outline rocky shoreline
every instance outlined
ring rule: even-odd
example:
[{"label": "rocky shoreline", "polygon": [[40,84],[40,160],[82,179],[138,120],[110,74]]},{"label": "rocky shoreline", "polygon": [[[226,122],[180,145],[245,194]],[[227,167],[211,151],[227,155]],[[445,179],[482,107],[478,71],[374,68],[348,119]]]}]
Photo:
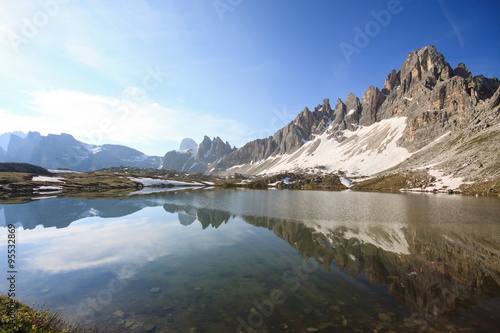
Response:
[{"label": "rocky shoreline", "polygon": [[278,189],[307,190],[345,190],[379,192],[416,192],[457,194],[500,197],[500,179],[491,179],[478,182],[466,181],[462,178],[455,178],[432,169],[409,170],[377,175],[372,177],[352,179],[346,178],[343,173],[332,174],[284,173],[262,177],[248,177],[238,174],[228,177],[209,176],[198,173],[189,174],[174,171],[134,168],[112,168],[96,172],[78,173],[54,173],[49,171],[40,173],[16,172],[0,172],[0,200],[4,201],[37,199],[58,196],[96,198],[113,197],[127,195],[139,195],[174,190],[212,187],[219,188]]}]

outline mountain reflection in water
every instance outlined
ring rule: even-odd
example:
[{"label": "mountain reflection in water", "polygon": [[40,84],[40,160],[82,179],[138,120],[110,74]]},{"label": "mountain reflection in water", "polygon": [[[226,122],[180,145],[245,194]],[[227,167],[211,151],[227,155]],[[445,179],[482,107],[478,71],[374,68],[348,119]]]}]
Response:
[{"label": "mountain reflection in water", "polygon": [[[126,331],[168,331],[235,331],[238,326],[244,331],[253,326],[260,330],[266,327],[271,331],[351,331],[358,330],[435,331],[458,331],[465,329],[481,332],[495,332],[500,323],[500,254],[498,200],[424,195],[399,195],[344,192],[252,191],[222,191],[214,190],[98,200],[58,199],[40,200],[21,205],[0,205],[0,222],[22,225],[25,230],[53,227],[70,230],[73,222],[91,217],[116,218],[131,216],[147,207],[162,207],[165,214],[177,214],[178,223],[190,229],[200,222],[202,229],[221,229],[242,220],[252,227],[247,231],[268,230],[288,244],[302,259],[306,266],[292,265],[292,260],[275,258],[287,253],[278,239],[266,237],[264,242],[239,244],[237,239],[228,245],[220,260],[215,259],[209,264],[216,280],[214,286],[232,280],[234,284],[215,286],[220,296],[196,294],[209,289],[209,281],[202,287],[191,286],[190,295],[177,294],[182,281],[171,280],[162,287],[151,288],[149,295],[168,289],[165,299],[148,303],[149,310],[140,309],[139,297],[133,303],[139,310],[128,318],[122,310],[107,314],[105,307],[91,319],[100,324],[117,325]],[[151,271],[158,270],[163,279],[183,273],[180,265],[164,259],[176,254],[161,248],[162,236],[148,238],[158,252],[151,258],[164,266],[150,266]],[[237,261],[243,250],[247,251],[242,261],[254,260],[263,265],[268,261],[270,275],[267,279],[259,274],[257,265],[252,272],[238,274]],[[286,302],[274,304],[273,315],[252,318],[252,313],[266,313],[265,301],[273,290],[283,291]],[[134,293],[142,289],[133,281],[141,276],[140,267],[126,276],[135,275],[127,285],[127,297],[135,298]],[[244,287],[254,290],[255,299],[241,299],[240,304],[234,304],[229,295],[239,293]],[[62,273],[73,274],[84,266],[62,260],[61,265],[76,266]],[[169,298],[190,300],[179,311]],[[185,314],[200,305],[195,319]],[[194,267],[178,278],[187,279],[194,274]],[[339,290],[346,282],[341,279],[351,279],[350,289]],[[44,296],[31,291],[26,300]],[[144,277],[145,281],[159,278],[152,275]],[[226,310],[224,314],[214,311],[214,307]],[[140,321],[142,310],[150,313]],[[205,328],[200,320],[206,315]],[[393,301],[383,299],[389,294]],[[63,304],[68,310],[76,308]],[[51,274],[61,274],[56,269]]]}]

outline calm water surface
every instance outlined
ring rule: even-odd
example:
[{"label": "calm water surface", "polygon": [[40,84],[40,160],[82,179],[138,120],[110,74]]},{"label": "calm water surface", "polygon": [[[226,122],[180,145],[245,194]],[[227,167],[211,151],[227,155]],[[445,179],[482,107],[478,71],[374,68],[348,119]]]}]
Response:
[{"label": "calm water surface", "polygon": [[[124,332],[465,332],[497,332],[500,325],[500,205],[499,199],[436,195],[300,191],[200,190],[111,199],[86,200],[57,198],[38,200],[25,204],[0,205],[0,237],[7,239],[6,225],[12,223],[17,225],[17,297],[24,302],[46,303],[72,320],[119,328]],[[3,292],[8,287],[3,278],[0,284]],[[0,263],[6,268],[6,256],[2,256]]]}]

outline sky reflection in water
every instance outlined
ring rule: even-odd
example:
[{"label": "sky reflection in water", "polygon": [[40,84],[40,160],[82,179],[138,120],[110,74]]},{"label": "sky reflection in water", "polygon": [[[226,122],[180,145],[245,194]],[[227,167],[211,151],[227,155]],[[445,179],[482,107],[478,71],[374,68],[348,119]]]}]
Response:
[{"label": "sky reflection in water", "polygon": [[[259,329],[301,331],[311,328],[322,331],[390,329],[412,331],[452,331],[472,327],[477,330],[493,332],[499,321],[499,246],[499,200],[456,196],[401,195],[341,192],[259,191],[217,191],[213,190],[106,200],[54,199],[38,201],[23,205],[0,205],[0,219],[8,223],[24,223],[18,230],[19,254],[19,299],[28,302],[37,301],[61,308],[70,318],[119,327],[126,331],[166,330],[184,332],[191,330],[222,332],[255,327]],[[2,228],[0,237],[6,237],[6,229]]]}]

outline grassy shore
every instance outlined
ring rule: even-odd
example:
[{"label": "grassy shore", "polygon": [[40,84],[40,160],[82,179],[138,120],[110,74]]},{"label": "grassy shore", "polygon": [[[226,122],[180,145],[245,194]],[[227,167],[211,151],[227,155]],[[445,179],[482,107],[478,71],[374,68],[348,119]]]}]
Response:
[{"label": "grassy shore", "polygon": [[115,331],[108,329],[100,330],[92,326],[81,324],[74,324],[65,319],[58,311],[51,313],[50,308],[43,306],[39,306],[35,304],[31,307],[27,305],[11,299],[4,295],[0,295],[0,312],[1,318],[0,327],[0,331],[4,333],[100,333],[110,333]]},{"label": "grassy shore", "polygon": [[[194,183],[221,188],[277,189],[326,190],[346,190],[347,188],[342,182],[340,176],[332,174],[314,175],[303,173],[284,173],[263,177],[247,177],[237,174],[229,178],[220,178],[197,174],[179,174],[173,173],[166,175],[161,174],[110,172],[97,172],[56,174],[40,178],[31,173],[13,172],[0,172],[0,202],[17,203],[30,202],[33,198],[53,196],[85,199],[108,198],[124,196],[143,188],[143,184],[133,180],[141,178],[146,178],[164,181],[172,181]],[[357,179],[349,189],[356,191],[397,192],[409,190],[416,191],[442,193],[457,193],[469,195],[494,196],[500,196],[500,179],[487,180],[479,182],[466,182],[457,189],[437,188],[432,184],[437,180],[424,170],[419,170],[396,174],[375,176],[367,179]],[[170,187],[174,185],[165,184],[161,187]]]}]

